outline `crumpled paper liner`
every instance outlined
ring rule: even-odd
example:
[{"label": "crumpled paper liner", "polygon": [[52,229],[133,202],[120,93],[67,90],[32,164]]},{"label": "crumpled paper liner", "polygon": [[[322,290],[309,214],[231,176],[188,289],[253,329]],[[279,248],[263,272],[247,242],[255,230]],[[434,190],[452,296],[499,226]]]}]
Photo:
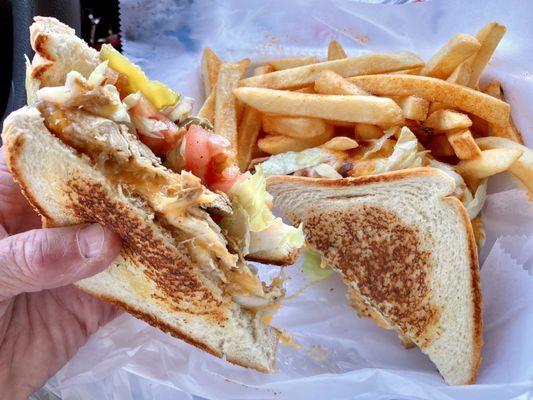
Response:
[{"label": "crumpled paper liner", "polygon": [[[432,364],[418,349],[404,350],[394,332],[378,328],[371,320],[358,318],[346,302],[344,285],[337,277],[315,284],[284,304],[272,323],[293,333],[303,350],[280,346],[277,374],[265,375],[226,363],[127,315],[123,315],[100,330],[47,385],[48,389],[64,398],[133,399],[146,398],[169,399],[191,399],[192,395],[221,399],[245,399],[344,398],[361,399],[420,398],[443,399],[524,399],[531,395],[533,384],[533,281],[532,277],[533,211],[525,195],[507,179],[492,180],[483,215],[488,238],[480,258],[484,260],[481,272],[484,308],[484,356],[477,385],[454,387],[446,386]],[[178,2],[171,0],[120,0],[125,53],[142,66],[151,78],[159,79],[191,96],[203,99],[198,67],[202,48],[210,45],[223,59],[234,60],[247,56],[257,61],[289,54],[314,54],[325,56],[328,39],[337,38],[351,55],[377,51],[412,50],[427,58],[456,32],[474,33],[487,22],[497,20],[509,26],[508,32],[485,74],[485,80],[496,77],[502,81],[513,107],[513,116],[531,145],[530,109],[533,105],[533,82],[531,69],[533,4],[519,1],[464,2],[457,0],[404,5],[367,5],[349,1],[288,1],[253,2],[244,0],[223,2],[208,1]],[[294,293],[306,284],[298,264],[288,269],[288,293]]]}]

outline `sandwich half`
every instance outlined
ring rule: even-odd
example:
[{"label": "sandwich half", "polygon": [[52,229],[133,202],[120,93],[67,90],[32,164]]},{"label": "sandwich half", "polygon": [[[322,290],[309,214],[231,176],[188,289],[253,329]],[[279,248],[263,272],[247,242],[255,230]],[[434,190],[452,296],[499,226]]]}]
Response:
[{"label": "sandwich half", "polygon": [[112,48],[105,48],[99,53],[75,36],[72,29],[52,18],[37,17],[30,29],[32,45],[36,53],[32,63],[27,65],[28,106],[14,112],[5,120],[2,135],[9,168],[28,200],[42,217],[45,227],[97,222],[117,232],[125,242],[121,254],[106,271],[75,284],[86,292],[117,305],[134,315],[202,349],[236,364],[266,372],[274,371],[278,332],[263,321],[278,305],[284,294],[281,277],[268,284],[260,281],[255,271],[247,265],[246,259],[258,259],[280,265],[290,264],[297,258],[303,241],[302,230],[286,225],[272,214],[270,200],[262,174],[241,173],[235,165],[234,153],[223,138],[204,128],[205,121],[189,117],[190,102],[159,82],[149,80],[140,69]]},{"label": "sandwich half", "polygon": [[430,358],[448,384],[457,385],[475,382],[481,359],[482,335],[482,311],[477,250],[468,214],[459,200],[451,194],[455,191],[455,183],[448,175],[434,168],[416,168],[354,178],[326,179],[290,176],[272,176],[267,178],[267,188],[274,197],[274,207],[278,209],[295,225],[302,223],[307,246],[321,255],[325,263],[338,272],[349,288],[351,300],[359,312],[373,318],[380,326],[395,330],[405,343],[414,343]]},{"label": "sandwich half", "polygon": [[[61,226],[87,222],[98,222],[119,234],[125,243],[121,254],[108,269],[92,277],[79,281],[76,285],[88,293],[114,304],[157,327],[200,348],[234,363],[266,372],[273,370],[275,351],[278,339],[275,331],[262,323],[256,311],[242,306],[233,300],[231,285],[251,281],[251,287],[262,288],[262,284],[250,272],[228,279],[233,270],[238,272],[237,263],[225,248],[224,238],[214,228],[202,225],[210,224],[210,219],[200,207],[190,203],[182,217],[197,225],[198,235],[218,236],[218,240],[210,243],[228,258],[226,267],[213,253],[201,247],[208,244],[193,243],[194,237],[187,232],[172,226],[164,215],[152,209],[133,183],[124,183],[97,167],[94,160],[64,143],[47,129],[42,116],[36,108],[24,108],[11,114],[4,123],[3,139],[9,167],[26,197],[41,216],[45,227]],[[191,184],[189,194],[195,189]]]}]

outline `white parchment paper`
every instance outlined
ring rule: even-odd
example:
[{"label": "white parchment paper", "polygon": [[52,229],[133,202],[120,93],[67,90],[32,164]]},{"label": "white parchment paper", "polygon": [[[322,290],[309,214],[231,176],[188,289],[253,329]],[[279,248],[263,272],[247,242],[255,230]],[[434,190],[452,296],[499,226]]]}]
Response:
[{"label": "white parchment paper", "polygon": [[[491,182],[489,195],[483,214],[487,230],[487,242],[480,256],[484,261],[481,273],[484,309],[484,357],[477,385],[454,387],[446,386],[430,361],[418,349],[404,350],[395,334],[377,327],[370,319],[360,319],[346,303],[344,285],[336,278],[318,283],[286,302],[272,324],[291,331],[304,350],[280,346],[277,374],[266,375],[234,366],[198,350],[125,314],[100,330],[48,384],[47,388],[66,399],[190,399],[193,395],[216,399],[294,399],[298,398],[405,399],[529,399],[533,393],[533,208],[521,189],[502,190],[511,187],[509,178],[499,178]],[[220,1],[120,0],[124,53],[142,66],[151,78],[158,79],[187,95],[203,100],[198,66],[202,49],[208,45],[226,61],[248,57],[255,61],[286,55],[313,54],[325,56],[328,40],[337,37],[350,55],[384,51],[412,50],[427,58],[456,32],[474,33],[487,22],[497,21],[508,26],[508,32],[485,73],[484,80],[497,78],[501,81],[512,106],[513,115],[529,144],[533,146],[533,129],[530,111],[533,107],[533,3],[526,1],[438,1],[399,5],[372,5],[349,1]],[[288,269],[288,292],[292,294],[306,284],[297,265]]]}]

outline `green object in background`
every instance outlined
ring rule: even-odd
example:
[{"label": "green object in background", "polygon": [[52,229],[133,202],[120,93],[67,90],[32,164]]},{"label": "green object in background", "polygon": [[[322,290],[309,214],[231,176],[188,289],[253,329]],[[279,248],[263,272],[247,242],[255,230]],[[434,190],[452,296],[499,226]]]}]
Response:
[{"label": "green object in background", "polygon": [[321,257],[317,252],[308,249],[303,252],[303,271],[306,278],[309,282],[314,282],[324,280],[330,278],[333,272],[333,270],[328,265],[323,265]]}]

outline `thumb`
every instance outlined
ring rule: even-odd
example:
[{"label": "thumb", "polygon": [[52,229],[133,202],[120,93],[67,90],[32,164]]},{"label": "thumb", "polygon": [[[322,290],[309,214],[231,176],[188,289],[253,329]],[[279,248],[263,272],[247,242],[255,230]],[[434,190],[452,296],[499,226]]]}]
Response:
[{"label": "thumb", "polygon": [[120,253],[121,243],[120,238],[111,231],[104,228],[98,224],[87,224],[75,226],[34,230],[11,236],[0,240],[0,301],[14,296],[23,292],[33,292],[63,286],[98,273],[105,269],[116,257]]}]

